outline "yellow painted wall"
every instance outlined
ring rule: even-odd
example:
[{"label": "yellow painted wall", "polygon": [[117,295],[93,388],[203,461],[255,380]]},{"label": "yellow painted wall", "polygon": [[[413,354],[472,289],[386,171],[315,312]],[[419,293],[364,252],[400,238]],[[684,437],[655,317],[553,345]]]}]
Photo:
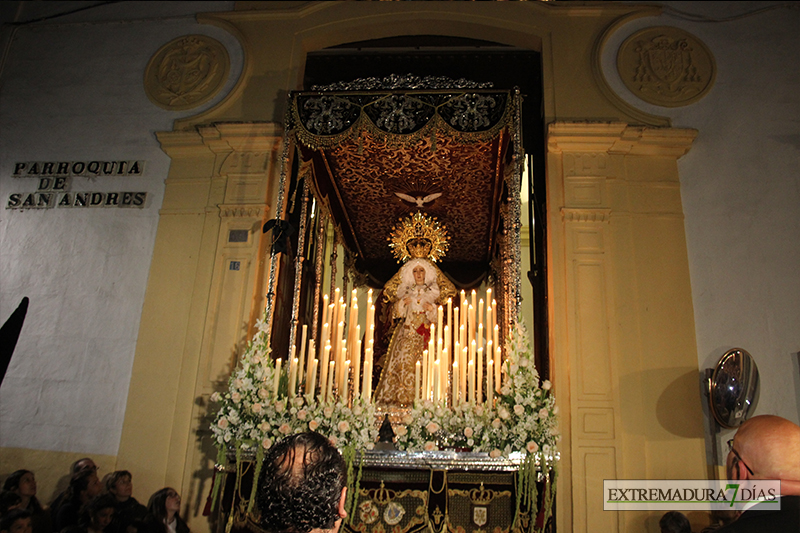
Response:
[{"label": "yellow painted wall", "polygon": [[[204,433],[206,396],[228,372],[260,302],[258,295],[263,286],[263,251],[254,230],[275,202],[278,174],[277,155],[286,92],[300,88],[306,53],[342,43],[400,35],[438,34],[482,39],[542,51],[546,121],[551,125],[548,148],[548,194],[552,369],[564,433],[557,522],[560,531],[655,531],[651,516],[640,513],[605,513],[598,493],[604,477],[705,477],[702,417],[696,384],[697,356],[676,160],[690,148],[694,131],[631,127],[636,124],[667,125],[667,121],[641,113],[606,96],[597,77],[596,52],[608,28],[623,18],[655,13],[654,8],[628,4],[548,5],[536,2],[342,2],[308,3],[239,3],[237,12],[200,16],[200,20],[227,28],[242,40],[246,56],[243,77],[227,99],[203,115],[175,122],[175,130],[158,136],[172,163],[154,252],[117,465],[140,473],[137,483],[149,492],[167,484],[181,488],[191,528],[197,532],[209,527],[199,514],[209,487],[211,453]],[[254,228],[253,241],[241,249],[228,247],[225,237],[233,219]],[[256,170],[243,170],[244,161],[225,167],[233,153],[271,153]],[[235,281],[224,269],[233,256],[251,262],[246,277]],[[240,217],[226,215],[225,205],[247,205]]]}]

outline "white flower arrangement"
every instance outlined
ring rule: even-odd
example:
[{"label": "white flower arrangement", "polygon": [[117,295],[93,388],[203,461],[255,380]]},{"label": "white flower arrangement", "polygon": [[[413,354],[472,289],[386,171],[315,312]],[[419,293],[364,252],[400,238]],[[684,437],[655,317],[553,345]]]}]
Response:
[{"label": "white flower arrangement", "polygon": [[215,420],[211,427],[217,446],[221,449],[239,449],[250,452],[256,451],[259,446],[266,450],[279,440],[291,434],[311,430],[325,435],[338,448],[372,449],[377,438],[377,430],[374,426],[374,405],[357,397],[350,405],[338,399],[333,402],[320,402],[312,395],[298,395],[290,399],[285,394],[287,379],[285,368],[279,379],[279,393],[275,394],[275,368],[263,335],[258,335],[248,346],[237,369],[230,377],[227,391],[212,394],[211,401],[219,405]]}]

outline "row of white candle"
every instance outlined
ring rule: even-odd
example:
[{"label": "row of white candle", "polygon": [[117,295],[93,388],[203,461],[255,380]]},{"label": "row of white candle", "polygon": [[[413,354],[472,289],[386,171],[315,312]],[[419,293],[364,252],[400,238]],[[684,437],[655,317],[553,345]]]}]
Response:
[{"label": "row of white candle", "polygon": [[[451,298],[446,303],[446,325],[444,321],[445,307],[439,306],[437,310],[437,321],[430,326],[430,339],[421,361],[416,362],[415,375],[415,400],[423,399],[454,404],[465,402],[476,403],[491,402],[495,393],[500,391],[501,381],[501,361],[502,353],[499,343],[499,327],[497,323],[496,300],[492,299],[492,289],[488,288],[484,299],[477,301],[477,292],[473,290],[468,301],[465,291],[461,291],[459,307],[454,307]],[[485,396],[483,386],[486,382]],[[485,302],[492,304],[485,306]]]},{"label": "row of white candle", "polygon": [[[495,392],[499,392],[501,381],[501,350],[499,344],[499,326],[496,321],[496,301],[491,298],[492,288],[486,290],[486,307],[482,297],[478,302],[476,290],[471,291],[471,303],[463,290],[460,294],[460,306],[454,306],[451,298],[437,309],[437,320],[430,325],[430,341],[420,360],[416,363],[415,386],[415,398],[452,403],[464,402],[479,403],[491,400]],[[307,325],[302,326],[299,355],[294,344],[290,347],[288,377],[288,395],[293,398],[298,392],[315,396],[322,402],[335,400],[334,393],[340,398],[348,398],[352,370],[353,398],[364,397],[368,402],[371,398],[374,344],[374,308],[371,288],[367,295],[366,332],[363,368],[361,354],[361,330],[358,321],[358,297],[355,288],[352,292],[347,325],[344,320],[348,309],[340,293],[340,289],[336,287],[332,303],[329,294],[323,296],[323,323],[319,344],[322,348],[317,355],[316,340],[307,338]],[[280,357],[276,362],[276,370],[273,388],[277,397],[282,363]],[[304,390],[298,390],[304,382]],[[336,324],[335,331],[330,325]],[[484,380],[486,385],[484,398]]]},{"label": "row of white candle", "polygon": [[[357,290],[353,290],[346,325],[344,320],[348,310],[338,287],[334,291],[333,302],[329,303],[330,297],[327,293],[323,298],[323,323],[319,345],[323,347],[318,355],[314,338],[307,341],[308,325],[302,325],[300,354],[296,354],[296,344],[291,346],[289,355],[288,388],[288,397],[293,397],[300,392],[314,396],[319,388],[318,399],[323,402],[335,400],[334,393],[340,398],[348,398],[351,368],[353,377],[353,399],[363,395],[368,402],[371,398],[372,385],[374,334],[374,317],[375,309],[372,299],[373,292],[371,288],[367,294],[366,344],[362,370],[361,345],[362,347],[361,328],[358,322],[358,301]],[[280,358],[276,360],[276,371],[273,385],[274,395],[278,396],[278,391],[282,362]],[[363,378],[360,384],[358,377],[363,374]],[[304,390],[298,390],[304,382]],[[335,330],[330,324],[336,324]]]}]

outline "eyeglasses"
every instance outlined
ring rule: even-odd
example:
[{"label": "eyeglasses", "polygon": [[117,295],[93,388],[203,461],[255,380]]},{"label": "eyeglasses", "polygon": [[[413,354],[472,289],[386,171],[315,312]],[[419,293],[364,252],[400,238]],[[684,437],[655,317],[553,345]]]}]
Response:
[{"label": "eyeglasses", "polygon": [[732,452],[737,460],[743,465],[744,465],[747,470],[751,476],[755,475],[751,468],[747,465],[738,453],[733,447],[734,439],[727,440],[728,449],[729,453]]}]

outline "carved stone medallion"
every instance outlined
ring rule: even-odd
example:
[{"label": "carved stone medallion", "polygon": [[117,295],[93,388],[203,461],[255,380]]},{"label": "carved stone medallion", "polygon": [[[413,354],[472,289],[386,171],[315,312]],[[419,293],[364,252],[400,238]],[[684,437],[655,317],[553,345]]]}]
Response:
[{"label": "carved stone medallion", "polygon": [[204,35],[186,35],[178,38],[168,43],[156,52],[149,62],[145,72],[144,83],[146,93],[152,102],[165,109],[176,111],[189,109],[203,104],[217,94],[227,79],[230,67],[230,60],[226,49],[219,41]]},{"label": "carved stone medallion", "polygon": [[676,107],[688,105],[697,101],[707,94],[713,84],[716,73],[716,66],[711,52],[700,40],[685,31],[672,27],[650,27],[635,33],[626,39],[620,47],[617,58],[617,69],[626,87],[638,97],[649,103],[667,107]]}]

